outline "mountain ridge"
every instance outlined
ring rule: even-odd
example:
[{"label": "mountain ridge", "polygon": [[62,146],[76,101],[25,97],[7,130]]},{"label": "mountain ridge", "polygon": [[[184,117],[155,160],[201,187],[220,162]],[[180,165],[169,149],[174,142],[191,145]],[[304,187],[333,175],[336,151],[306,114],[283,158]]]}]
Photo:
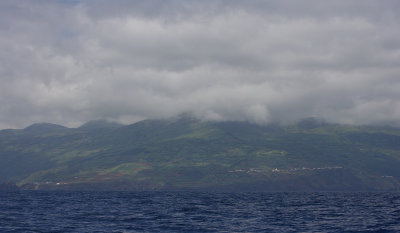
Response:
[{"label": "mountain ridge", "polygon": [[344,190],[400,190],[400,130],[395,128],[355,126],[332,124],[318,120],[309,119],[287,126],[272,124],[262,126],[246,122],[210,122],[198,120],[192,117],[181,116],[173,119],[144,120],[128,125],[122,125],[101,121],[92,121],[90,127],[67,128],[62,126],[44,125],[47,130],[17,130],[18,133],[11,134],[6,130],[0,130],[0,182],[12,181],[25,189],[55,189],[170,190],[192,189],[211,190],[307,191]]}]

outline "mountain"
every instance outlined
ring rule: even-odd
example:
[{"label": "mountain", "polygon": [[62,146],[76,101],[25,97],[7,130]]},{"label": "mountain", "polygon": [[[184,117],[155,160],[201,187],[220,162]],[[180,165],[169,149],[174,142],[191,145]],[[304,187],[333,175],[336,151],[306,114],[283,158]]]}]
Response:
[{"label": "mountain", "polygon": [[80,126],[79,129],[88,130],[96,130],[109,129],[118,128],[124,125],[115,122],[111,122],[104,120],[92,120]]},{"label": "mountain", "polygon": [[271,125],[262,126],[244,122],[209,122],[201,121],[187,115],[182,115],[173,119],[161,120],[145,120],[129,125],[121,125],[104,121],[92,121],[78,128],[70,128],[49,124],[35,124],[22,130],[0,130],[0,182],[15,182],[21,189],[68,189],[91,190],[95,189],[118,190],[206,190],[229,191],[333,191],[337,190],[356,191],[400,191],[400,128],[360,126],[330,124],[318,119],[309,118],[289,126]]},{"label": "mountain", "polygon": [[25,132],[34,133],[50,133],[59,132],[69,129],[65,127],[60,125],[48,123],[36,123],[25,128],[24,130]]}]

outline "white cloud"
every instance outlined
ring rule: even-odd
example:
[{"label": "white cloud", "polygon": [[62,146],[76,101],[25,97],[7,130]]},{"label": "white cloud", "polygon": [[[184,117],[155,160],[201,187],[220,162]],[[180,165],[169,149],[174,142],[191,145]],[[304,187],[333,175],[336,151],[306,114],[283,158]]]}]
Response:
[{"label": "white cloud", "polygon": [[215,120],[246,120],[258,123],[279,122],[291,122],[308,116],[317,115],[334,122],[362,124],[385,122],[399,124],[400,53],[399,6],[398,1],[366,1],[361,5],[356,1],[337,1],[328,4],[313,0],[295,1],[254,1],[247,3],[240,1],[183,1],[179,0],[138,2],[140,1],[80,1],[74,4],[20,1],[3,1],[0,5],[0,83],[0,127],[22,127],[35,122],[52,122],[73,126],[91,119],[105,118],[126,123],[145,118],[174,116],[182,112],[192,112],[201,118]]}]

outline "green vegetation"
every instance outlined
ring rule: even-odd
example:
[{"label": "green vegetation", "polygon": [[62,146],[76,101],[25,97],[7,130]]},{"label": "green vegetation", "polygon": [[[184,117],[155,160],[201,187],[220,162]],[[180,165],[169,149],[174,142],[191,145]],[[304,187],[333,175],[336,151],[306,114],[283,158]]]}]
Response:
[{"label": "green vegetation", "polygon": [[290,126],[269,125],[261,126],[243,122],[202,122],[186,115],[172,120],[146,120],[127,126],[101,121],[92,121],[76,129],[50,124],[36,124],[21,130],[0,130],[0,183],[11,181],[26,189],[120,189],[141,190],[164,189],[197,189],[257,191],[296,190],[400,190],[400,129],[385,127],[360,127],[325,123],[311,118]]}]

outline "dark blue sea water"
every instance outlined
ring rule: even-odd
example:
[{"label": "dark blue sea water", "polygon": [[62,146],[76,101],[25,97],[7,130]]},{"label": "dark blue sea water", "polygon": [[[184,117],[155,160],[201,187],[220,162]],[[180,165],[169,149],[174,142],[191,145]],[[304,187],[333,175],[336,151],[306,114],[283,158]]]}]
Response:
[{"label": "dark blue sea water", "polygon": [[210,193],[188,192],[41,192],[0,192],[0,232],[367,232],[400,232],[400,193]]}]

